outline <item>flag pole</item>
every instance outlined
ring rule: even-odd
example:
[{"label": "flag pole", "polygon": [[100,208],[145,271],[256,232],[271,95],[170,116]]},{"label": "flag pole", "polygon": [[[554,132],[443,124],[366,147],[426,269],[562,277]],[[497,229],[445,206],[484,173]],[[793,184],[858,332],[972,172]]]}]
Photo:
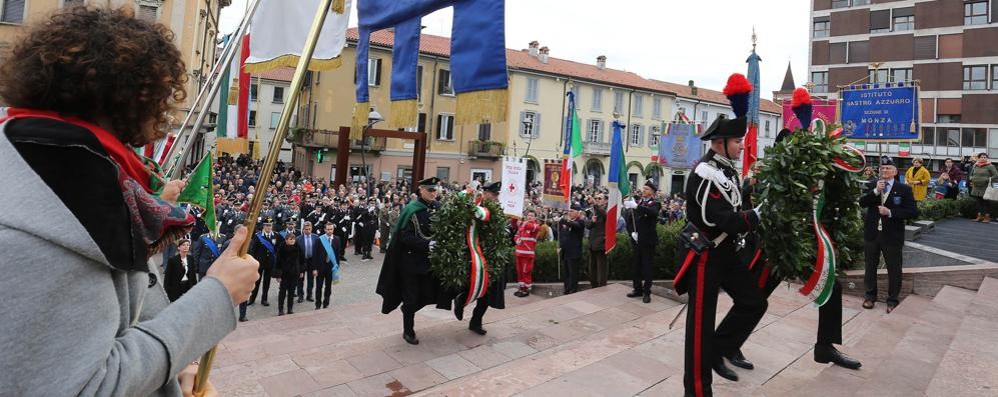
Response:
[{"label": "flag pole", "polygon": [[[256,191],[261,194],[254,195],[250,205],[244,225],[251,234],[255,230],[256,224],[265,196],[265,190],[269,184],[281,150],[281,144],[287,135],[293,111],[298,101],[297,95],[291,95],[289,99],[285,104],[282,113],[259,178]],[[314,52],[321,29],[334,0],[322,0],[317,10],[293,76],[289,91],[293,93],[299,92],[303,84],[305,74]],[[202,356],[195,381],[194,396],[203,396],[208,377],[211,369],[217,345]],[[251,238],[246,238],[239,248],[239,256],[246,256]],[[256,0],[249,14],[254,11],[260,0]],[[200,114],[199,121],[203,119],[204,114]]]},{"label": "flag pole", "polygon": [[[235,49],[243,36],[247,33],[251,20],[262,0],[253,0],[248,11],[244,16],[234,36],[223,50],[223,55],[216,63],[211,75],[210,84],[200,91],[195,101],[180,127],[174,144],[166,154],[164,158],[164,163],[170,162],[170,167],[165,175],[170,179],[179,179],[183,168],[180,164],[194,144],[194,135],[202,126],[210,110],[212,104],[221,86],[221,81],[224,75],[223,70],[230,66],[235,54]],[[183,149],[177,154],[177,149],[194,113],[194,108],[202,99],[206,99],[201,103],[196,120],[190,127],[190,133],[183,145]]]}]

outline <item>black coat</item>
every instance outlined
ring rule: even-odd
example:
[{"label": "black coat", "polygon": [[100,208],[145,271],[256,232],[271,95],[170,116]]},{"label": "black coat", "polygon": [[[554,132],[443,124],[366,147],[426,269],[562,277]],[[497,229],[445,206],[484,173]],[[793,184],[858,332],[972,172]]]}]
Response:
[{"label": "black coat", "polygon": [[657,226],[659,214],[661,211],[661,205],[656,199],[643,199],[638,202],[638,206],[632,210],[635,224],[635,228],[638,235],[638,246],[654,246],[658,244]]},{"label": "black coat", "polygon": [[[259,262],[259,268],[262,269],[272,270],[276,261],[273,254],[264,246],[259,237],[261,234],[257,233],[250,236],[251,241],[248,253]],[[275,232],[271,234],[270,240],[275,250],[279,249],[280,244],[282,244],[280,235]]]},{"label": "black coat", "polygon": [[[314,239],[319,244],[317,249],[321,251],[321,258],[318,260],[313,256],[313,263],[315,267],[311,270],[317,270],[321,274],[326,274],[332,271],[332,264],[321,242],[321,236],[319,236]],[[337,263],[343,263],[345,256],[345,249],[343,241],[340,237],[334,234],[330,239],[330,244],[336,256]],[[312,254],[314,255],[318,255],[315,253]]]},{"label": "black coat", "polygon": [[[893,182],[887,198],[883,205],[892,211],[890,217],[880,215],[878,208],[881,204],[881,196],[875,193],[876,183],[875,181],[867,185],[867,193],[860,197],[860,207],[866,208],[866,213],[864,217],[864,238],[866,242],[880,241],[883,245],[899,246],[904,244],[905,221],[916,217],[918,213],[917,205],[911,187],[898,181]],[[882,227],[882,231],[877,231],[879,223]]]},{"label": "black coat", "polygon": [[[179,253],[168,259],[166,267],[165,267],[163,284],[169,299],[171,302],[175,301],[197,283],[197,271],[195,259],[192,255],[187,255],[187,265],[184,269]],[[187,281],[182,280],[185,273],[187,274]]]},{"label": "black coat", "polygon": [[589,239],[589,249],[595,251],[605,251],[605,228],[607,220],[607,216],[606,209],[597,205],[592,207],[592,210],[598,220],[592,222],[591,218],[587,218],[586,223],[586,227],[590,230]]},{"label": "black coat", "polygon": [[418,306],[434,304],[439,308],[449,308],[453,295],[443,289],[438,280],[430,273],[429,250],[429,238],[433,236],[431,218],[434,211],[439,207],[439,203],[422,201],[427,208],[415,212],[410,219],[405,220],[397,235],[392,237],[379,276],[376,292],[383,297],[382,313],[387,314],[391,312],[401,304],[404,284],[409,277],[425,277],[424,281],[418,294],[419,298]]},{"label": "black coat", "polygon": [[304,268],[297,245],[289,245],[282,240],[278,249],[279,255],[272,274],[273,278],[292,278],[297,279],[300,274],[304,272]]},{"label": "black coat", "polygon": [[578,259],[582,257],[582,248],[585,226],[584,220],[580,218],[576,220],[571,221],[563,217],[559,223],[559,245],[561,252],[565,259]]}]

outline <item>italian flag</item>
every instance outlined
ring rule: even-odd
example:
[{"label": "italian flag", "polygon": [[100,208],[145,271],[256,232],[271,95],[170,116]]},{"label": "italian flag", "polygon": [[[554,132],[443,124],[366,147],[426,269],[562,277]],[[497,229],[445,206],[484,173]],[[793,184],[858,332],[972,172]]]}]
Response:
[{"label": "italian flag", "polygon": [[607,212],[605,228],[605,250],[608,254],[615,247],[617,220],[619,217],[619,208],[621,204],[622,198],[630,193],[629,180],[625,164],[626,162],[624,155],[622,133],[622,127],[619,122],[613,121],[613,132],[611,148],[611,154],[608,178],[609,190],[609,199],[607,205]]},{"label": "italian flag", "polygon": [[568,103],[569,115],[566,122],[566,137],[563,158],[561,177],[561,187],[564,197],[565,202],[569,202],[571,198],[572,172],[574,159],[582,154],[583,150],[583,146],[581,134],[581,122],[576,110],[574,93],[570,91],[567,94],[569,98]]}]

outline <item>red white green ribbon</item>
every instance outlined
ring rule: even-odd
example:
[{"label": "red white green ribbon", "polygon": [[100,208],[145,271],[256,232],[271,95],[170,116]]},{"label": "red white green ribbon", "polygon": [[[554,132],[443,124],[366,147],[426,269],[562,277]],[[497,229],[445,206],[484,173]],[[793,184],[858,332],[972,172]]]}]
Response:
[{"label": "red white green ribbon", "polygon": [[832,239],[820,220],[826,201],[826,194],[823,189],[825,181],[819,181],[817,195],[813,200],[812,224],[817,240],[817,258],[814,270],[811,276],[800,290],[801,294],[809,297],[820,307],[826,303],[831,293],[835,281],[836,253]]},{"label": "red white green ribbon", "polygon": [[[832,238],[820,221],[822,212],[826,203],[826,194],[824,190],[824,181],[819,181],[816,190],[816,195],[813,200],[812,224],[817,242],[817,257],[813,273],[801,289],[800,293],[812,299],[816,305],[820,307],[826,303],[830,296],[835,282],[836,252]],[[865,167],[865,158],[860,150],[848,145],[843,145],[843,149],[854,154],[862,161],[860,165],[854,166],[840,157],[832,158],[833,167],[850,172],[858,172]],[[825,124],[820,120],[816,120],[814,132],[818,134],[825,134]],[[832,137],[837,137],[843,134],[843,128],[838,128],[828,133]]]},{"label": "red white green ribbon", "polygon": [[[466,234],[466,243],[468,247],[471,259],[470,264],[471,266],[469,288],[465,304],[467,305],[486,294],[489,282],[486,259],[479,243],[478,229],[477,222],[473,221],[468,227]],[[479,196],[475,201],[474,212],[475,210],[475,219],[479,220],[483,222],[488,222],[490,218],[490,213],[487,208],[480,205],[482,200]],[[469,190],[464,194],[474,194],[474,192]]]}]

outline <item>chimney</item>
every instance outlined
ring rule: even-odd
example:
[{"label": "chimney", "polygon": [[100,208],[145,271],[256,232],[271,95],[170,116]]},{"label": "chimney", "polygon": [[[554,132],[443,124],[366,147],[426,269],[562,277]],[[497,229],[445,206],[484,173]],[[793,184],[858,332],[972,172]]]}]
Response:
[{"label": "chimney", "polygon": [[607,56],[601,55],[597,57],[597,68],[600,70],[604,70],[606,67],[606,57]]},{"label": "chimney", "polygon": [[528,51],[529,55],[533,57],[537,57],[538,56],[539,48],[539,42],[535,40],[529,43]]},{"label": "chimney", "polygon": [[545,46],[539,49],[539,58],[540,62],[546,64],[548,63],[549,55],[549,48]]},{"label": "chimney", "polygon": [[689,80],[688,86],[690,87],[692,95],[697,96],[697,91],[698,91],[696,86],[694,80]]}]

